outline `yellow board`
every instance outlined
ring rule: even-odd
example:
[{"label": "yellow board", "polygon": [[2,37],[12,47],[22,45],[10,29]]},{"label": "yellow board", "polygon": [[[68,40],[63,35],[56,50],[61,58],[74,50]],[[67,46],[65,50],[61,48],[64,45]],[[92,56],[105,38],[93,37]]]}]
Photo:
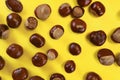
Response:
[{"label": "yellow board", "polygon": [[[27,68],[27,69],[29,73],[29,77],[31,76],[38,75],[42,77],[46,80],[49,80],[51,74],[54,73],[60,73],[64,75],[66,79],[67,80],[85,80],[86,74],[91,71],[98,73],[102,78],[104,80],[120,80],[120,67],[115,63],[110,66],[105,66],[99,63],[99,62],[96,56],[97,55],[97,51],[102,48],[106,48],[111,49],[114,53],[116,56],[120,51],[120,44],[118,43],[114,43],[111,39],[110,37],[112,33],[116,28],[120,26],[120,1],[118,0],[113,0],[115,1],[109,0],[97,0],[100,1],[105,5],[106,9],[106,10],[105,14],[101,17],[95,17],[89,13],[88,8],[89,7],[85,7],[85,13],[83,17],[80,19],[83,19],[87,24],[87,29],[85,33],[79,34],[73,33],[70,28],[70,23],[73,18],[70,16],[64,18],[59,15],[58,10],[59,6],[63,3],[68,3],[73,7],[79,4],[77,4],[76,0],[20,0],[23,5],[23,11],[18,14],[22,16],[22,22],[19,28],[14,29],[10,28],[10,34],[8,39],[4,40],[0,39],[0,54],[4,59],[6,63],[4,68],[0,71],[0,76],[1,76],[3,80],[12,80],[12,71],[16,69],[16,68],[23,67]],[[35,16],[34,13],[34,9],[39,5],[44,3],[46,3],[51,6],[52,12],[50,16],[47,20],[43,21],[39,20],[39,24],[35,30],[31,31],[25,29],[24,23],[26,19],[30,16]],[[35,54],[37,52],[42,52],[46,54],[46,50],[53,48],[57,50],[59,54],[56,60],[48,60],[47,64],[42,67],[35,67],[32,63],[31,59]],[[87,39],[87,35],[92,31],[96,31],[97,30],[103,30],[105,31],[107,35],[107,39],[104,45],[100,46],[95,46]],[[21,45],[24,49],[24,54],[18,59],[14,59],[8,56],[6,52],[6,48],[12,43],[16,43]],[[41,48],[37,48],[32,45],[29,41],[29,37],[34,33],[38,33],[42,35],[46,40],[46,44]],[[61,38],[57,40],[52,39],[49,35],[49,31],[55,24],[59,24],[63,26],[65,31],[64,35]],[[8,14],[12,13],[12,11],[7,8],[5,4],[5,0],[0,0],[0,24],[7,24],[6,22],[6,18]],[[71,42],[75,42],[79,43],[82,48],[82,51],[80,55],[76,56],[71,55],[68,50],[68,47]],[[76,70],[72,73],[66,73],[64,69],[64,65],[67,60],[74,60],[76,64]],[[95,0],[91,1],[94,2]]]}]

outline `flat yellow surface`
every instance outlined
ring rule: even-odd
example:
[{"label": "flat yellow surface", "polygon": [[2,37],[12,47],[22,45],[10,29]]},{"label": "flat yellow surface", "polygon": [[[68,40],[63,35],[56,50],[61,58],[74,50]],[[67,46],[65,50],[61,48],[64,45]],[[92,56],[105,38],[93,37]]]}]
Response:
[{"label": "flat yellow surface", "polygon": [[[118,0],[97,0],[100,1],[105,5],[106,9],[106,10],[105,14],[101,17],[95,17],[91,15],[88,11],[88,7],[85,7],[85,13],[83,17],[80,19],[83,19],[87,24],[87,31],[82,34],[77,34],[72,32],[70,28],[70,23],[73,18],[70,16],[64,18],[59,15],[58,10],[59,6],[63,3],[67,2],[68,3],[73,7],[79,4],[77,4],[76,0],[20,0],[23,5],[23,11],[18,14],[22,16],[22,22],[19,28],[13,29],[10,28],[10,35],[8,39],[4,40],[0,39],[0,54],[4,59],[6,63],[4,68],[2,69],[4,70],[0,70],[0,76],[1,76],[3,80],[12,80],[11,74],[12,75],[13,70],[20,67],[26,67],[29,73],[29,77],[31,76],[38,75],[42,77],[46,80],[49,80],[50,75],[53,73],[60,73],[64,75],[66,79],[67,80],[85,80],[85,75],[86,77],[87,72],[93,71],[97,73],[101,76],[103,80],[120,80],[120,68],[115,62],[113,65],[109,66],[105,66],[100,64],[96,56],[98,50],[102,48],[106,48],[111,49],[114,53],[116,56],[120,51],[120,44],[118,43],[114,43],[110,38],[111,35],[114,30],[115,29],[120,26],[120,1]],[[35,30],[31,31],[25,29],[24,24],[25,20],[30,16],[35,16],[34,13],[34,9],[39,5],[44,3],[46,3],[51,6],[52,12],[49,18],[45,21],[38,20],[39,24]],[[38,52],[42,52],[46,54],[46,51],[51,48],[55,48],[58,52],[59,54],[57,58],[58,59],[52,60],[54,61],[48,60],[47,64],[42,67],[36,67],[32,64],[31,59],[37,51]],[[92,31],[96,31],[97,30],[103,30],[105,31],[107,35],[107,39],[104,45],[100,46],[101,47],[95,46],[86,38],[88,34]],[[16,43],[21,45],[24,49],[24,54],[18,59],[14,59],[8,56],[6,52],[6,48],[12,43]],[[42,35],[46,40],[46,44],[41,48],[37,48],[32,45],[29,41],[29,37],[34,33],[38,33]],[[64,35],[59,39],[57,40],[52,39],[49,35],[49,31],[55,24],[59,24],[63,26],[65,31]],[[5,4],[5,0],[0,0],[0,24],[5,23],[6,25],[6,16],[11,13],[13,12],[7,8]],[[81,54],[77,56],[73,56],[69,53],[68,48],[68,47],[71,42],[75,42],[79,44],[82,48],[82,50]],[[74,60],[76,64],[76,70],[72,73],[66,73],[64,69],[64,65],[66,61],[67,60]],[[94,2],[95,0],[91,1]]]}]

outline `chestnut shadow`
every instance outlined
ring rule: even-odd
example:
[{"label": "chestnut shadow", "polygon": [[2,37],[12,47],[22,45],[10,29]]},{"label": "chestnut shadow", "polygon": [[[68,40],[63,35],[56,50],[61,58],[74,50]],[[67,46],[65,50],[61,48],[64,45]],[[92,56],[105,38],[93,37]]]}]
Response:
[{"label": "chestnut shadow", "polygon": [[[24,59],[26,57],[28,58],[26,59],[31,59],[32,56],[34,56],[35,53],[30,53],[32,52],[27,49],[23,48],[24,50],[23,55],[20,57]],[[25,47],[24,45],[23,47]],[[32,55],[32,54],[33,54],[34,55]]]},{"label": "chestnut shadow", "polygon": [[15,29],[19,31],[18,32],[21,34],[19,35],[25,36],[29,38],[30,37],[26,35],[29,35],[27,34],[34,33],[35,29],[34,30],[30,30],[26,28],[24,24],[25,24],[25,19],[23,19],[23,23],[22,21],[20,25],[18,28]]},{"label": "chestnut shadow", "polygon": [[[51,73],[58,72],[57,69],[54,69],[53,65],[48,65],[48,63],[51,63],[52,61],[48,59],[47,63],[44,66],[40,67],[35,66],[32,64],[32,58],[37,52],[43,52],[44,54],[46,54],[47,50],[51,49],[51,48],[55,48],[50,45],[49,44],[47,41],[46,44],[43,46],[43,48],[38,48],[40,50],[35,52],[35,53],[30,53],[29,49],[26,50],[26,51],[28,54],[25,54],[24,56],[28,56],[29,60],[31,60],[31,62],[30,65],[34,66],[37,71],[37,68],[40,68],[40,71],[47,74],[49,74],[49,72]],[[33,72],[30,70],[30,73]],[[59,56],[57,57],[58,58]],[[59,63],[59,62],[56,62]],[[34,45],[33,46],[34,47]],[[28,55],[29,54],[29,56]],[[48,67],[49,66],[49,68]],[[48,72],[48,71],[50,71]],[[34,73],[35,73],[35,72]],[[32,74],[31,75],[32,75]]]},{"label": "chestnut shadow", "polygon": [[[4,69],[4,73],[3,74],[7,76],[11,76],[13,71],[15,68],[14,64],[13,64],[10,62],[8,62],[10,61],[5,59],[5,65],[3,69]],[[7,78],[6,77],[2,77],[1,75],[2,80],[6,80]]]},{"label": "chestnut shadow", "polygon": [[115,28],[108,32],[109,35],[107,37],[108,42],[110,43],[114,43],[114,42],[111,38],[112,33],[114,32]]},{"label": "chestnut shadow", "polygon": [[120,20],[120,10],[119,12],[118,10],[117,15],[118,20]]},{"label": "chestnut shadow", "polygon": [[[90,36],[89,35],[91,33],[87,33],[89,34],[87,35],[86,38],[91,46],[98,47],[96,50],[95,48],[93,55],[95,60],[96,58],[97,60],[97,54],[98,50],[100,49],[102,48],[99,48],[99,47],[101,47],[99,46],[95,46],[97,45],[92,44],[92,42],[90,42]],[[104,44],[103,43],[103,45],[104,45]],[[98,62],[99,61],[97,61],[97,62]]]},{"label": "chestnut shadow", "polygon": [[88,34],[87,32],[86,39],[89,43],[91,45],[95,45],[91,43],[90,38],[90,33],[92,32],[89,32]]},{"label": "chestnut shadow", "polygon": [[89,13],[89,15],[95,18],[97,18],[91,11],[89,6],[88,9],[87,9]]},{"label": "chestnut shadow", "polygon": [[[19,32],[18,36],[19,35],[21,35],[25,36],[27,34],[25,30],[22,30],[18,28],[14,28],[14,29],[13,31],[13,28],[11,28],[8,26],[10,31],[9,34],[8,39],[4,40],[4,41],[7,45],[10,44],[18,42],[17,41],[15,35],[14,37],[15,32],[14,31],[15,30]],[[14,32],[13,35],[11,33],[12,31]],[[27,36],[28,38],[30,37],[28,36]],[[21,27],[23,26],[18,26]],[[23,38],[23,40],[24,40],[24,39]]]},{"label": "chestnut shadow", "polygon": [[1,24],[5,24],[4,20],[1,19],[5,19],[4,18],[0,13],[1,18],[0,21]]},{"label": "chestnut shadow", "polygon": [[100,49],[95,50],[94,55],[94,59],[97,59],[95,61],[96,63],[100,63],[97,56],[98,51],[102,48],[98,48]]},{"label": "chestnut shadow", "polygon": [[83,75],[83,79],[81,80],[86,80],[86,76],[88,72]]}]

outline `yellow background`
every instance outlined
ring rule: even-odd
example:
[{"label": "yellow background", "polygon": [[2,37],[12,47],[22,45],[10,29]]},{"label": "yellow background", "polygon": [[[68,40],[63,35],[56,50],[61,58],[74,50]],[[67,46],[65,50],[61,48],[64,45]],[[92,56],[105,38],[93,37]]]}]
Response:
[{"label": "yellow background", "polygon": [[[59,15],[58,10],[59,6],[63,3],[68,3],[73,7],[77,4],[76,0],[20,0],[23,5],[23,12],[19,13],[22,17],[22,22],[19,28],[14,29],[10,28],[10,34],[8,39],[4,40],[0,39],[0,54],[4,59],[6,62],[5,66],[2,71],[1,69],[0,71],[0,75],[3,79],[4,80],[12,80],[11,74],[12,75],[13,70],[20,67],[24,67],[28,69],[29,75],[30,76],[38,75],[42,77],[46,80],[49,80],[50,75],[53,73],[61,73],[65,75],[66,80],[85,80],[85,77],[88,72],[93,71],[97,73],[101,76],[103,80],[120,80],[120,68],[115,62],[113,65],[109,66],[105,66],[100,64],[96,56],[98,50],[102,48],[106,48],[111,49],[114,53],[116,56],[120,51],[120,44],[118,43],[114,43],[110,38],[110,37],[112,33],[116,28],[120,26],[120,1],[118,0],[97,0],[100,1],[105,5],[106,9],[106,10],[105,14],[101,17],[95,17],[88,12],[88,7],[85,7],[85,13],[83,17],[80,19],[83,19],[87,24],[87,29],[85,33],[81,34],[77,34],[72,32],[70,28],[70,23],[73,18],[70,16],[64,18]],[[25,20],[30,16],[35,16],[34,13],[34,9],[39,5],[44,3],[46,3],[51,6],[52,12],[49,18],[45,21],[38,20],[39,24],[35,30],[31,31],[25,29],[24,24]],[[34,55],[37,52],[41,52],[46,53],[46,51],[51,48],[55,48],[58,51],[59,55],[56,59],[52,61],[48,60],[47,64],[42,67],[36,67],[32,64],[31,59]],[[103,30],[105,31],[107,35],[107,39],[104,45],[103,45],[99,47],[92,44],[89,41],[86,37],[91,31],[95,31],[96,30]],[[8,56],[6,52],[6,48],[12,43],[16,43],[21,45],[24,49],[24,54],[18,59],[14,59]],[[42,35],[46,40],[46,44],[41,48],[37,48],[32,45],[29,41],[29,37],[34,33],[38,33]],[[64,35],[59,39],[57,40],[52,39],[49,35],[49,31],[55,24],[59,24],[63,26],[65,31]],[[5,2],[5,0],[0,0],[0,24],[6,23],[6,18],[8,14],[13,13],[6,7]],[[73,56],[69,53],[68,48],[68,47],[71,42],[75,42],[79,43],[82,48],[82,50],[81,54],[77,56]],[[66,73],[64,69],[64,65],[66,61],[67,60],[74,60],[76,64],[76,70],[72,73]],[[95,0],[91,1],[94,2]]]}]

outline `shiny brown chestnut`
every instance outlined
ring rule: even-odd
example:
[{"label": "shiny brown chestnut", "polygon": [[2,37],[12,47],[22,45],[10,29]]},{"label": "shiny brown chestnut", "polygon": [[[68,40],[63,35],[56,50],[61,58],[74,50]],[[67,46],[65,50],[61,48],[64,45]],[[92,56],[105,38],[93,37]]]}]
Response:
[{"label": "shiny brown chestnut", "polygon": [[53,60],[57,58],[58,54],[58,52],[54,49],[50,49],[47,51],[47,55],[48,59]]},{"label": "shiny brown chestnut", "polygon": [[22,67],[16,69],[12,72],[12,76],[13,80],[23,80],[27,79],[28,75],[28,72],[26,68]]},{"label": "shiny brown chestnut", "polygon": [[37,52],[32,58],[32,62],[35,66],[40,67],[44,66],[47,62],[47,58],[48,59],[46,55],[45,54],[41,52]]},{"label": "shiny brown chestnut", "polygon": [[9,56],[16,59],[21,57],[23,53],[23,47],[21,45],[14,43],[13,43],[10,45],[9,46],[6,51]]},{"label": "shiny brown chestnut", "polygon": [[59,73],[54,73],[50,76],[50,80],[65,80],[65,76],[64,78],[63,74]]},{"label": "shiny brown chestnut", "polygon": [[102,78],[97,74],[99,73],[93,72],[89,72],[88,74],[87,72],[86,80],[102,80]]},{"label": "shiny brown chestnut", "polygon": [[70,44],[69,47],[69,52],[73,55],[79,55],[81,52],[81,46],[77,43],[74,42]]},{"label": "shiny brown chestnut", "polygon": [[92,1],[93,0],[77,0],[77,3],[82,7],[88,6]]},{"label": "shiny brown chestnut", "polygon": [[24,24],[27,29],[32,30],[33,30],[37,27],[38,23],[37,19],[34,17],[30,16],[30,18],[29,16],[25,22],[25,24]]},{"label": "shiny brown chestnut", "polygon": [[55,39],[59,39],[64,33],[64,30],[62,26],[60,25],[56,25],[52,27],[49,33],[51,37],[51,38]]},{"label": "shiny brown chestnut", "polygon": [[59,8],[59,14],[63,17],[64,17],[68,16],[71,12],[72,8],[71,8],[70,4],[66,3],[63,3]]},{"label": "shiny brown chestnut", "polygon": [[119,43],[120,43],[120,27],[118,27],[118,29],[117,27],[113,33],[112,32],[111,38],[114,42]]},{"label": "shiny brown chestnut", "polygon": [[71,23],[71,30],[76,33],[82,33],[86,31],[87,24],[83,21],[83,20],[79,19],[76,18],[72,20]]},{"label": "shiny brown chestnut", "polygon": [[2,70],[3,69],[5,65],[5,61],[1,55],[0,58],[0,70]]},{"label": "shiny brown chestnut", "polygon": [[66,61],[66,62],[64,66],[64,68],[67,73],[71,73],[75,71],[76,67],[76,65],[74,61],[73,60],[70,60]]},{"label": "shiny brown chestnut", "polygon": [[91,13],[96,16],[100,16],[99,17],[103,15],[105,12],[105,7],[101,2],[97,1],[96,1],[92,3],[89,8],[90,13]]},{"label": "shiny brown chestnut", "polygon": [[44,37],[37,33],[35,33],[31,35],[29,41],[30,39],[30,41],[35,47],[39,48],[43,46],[44,46],[45,42],[45,41]]},{"label": "shiny brown chestnut", "polygon": [[99,60],[100,63],[107,66],[112,65],[115,61],[115,57],[113,53],[110,49],[104,48],[102,49],[100,49],[97,54],[97,56]]},{"label": "shiny brown chestnut", "polygon": [[30,80],[46,80],[42,78],[43,77],[37,76],[33,76],[28,79]]},{"label": "shiny brown chestnut", "polygon": [[0,38],[3,39],[7,39],[9,35],[9,31],[10,33],[8,26],[5,24],[0,24]]},{"label": "shiny brown chestnut", "polygon": [[21,12],[23,10],[23,6],[21,2],[19,1],[21,0],[5,0],[6,6],[11,10],[15,12]]},{"label": "shiny brown chestnut", "polygon": [[22,19],[20,15],[16,13],[12,13],[8,15],[7,18],[7,23],[10,28],[15,28],[19,27],[22,21]]},{"label": "shiny brown chestnut", "polygon": [[71,14],[73,18],[79,18],[83,16],[84,14],[84,8],[83,8],[79,6],[75,6],[72,10]]},{"label": "shiny brown chestnut", "polygon": [[116,57],[116,62],[118,65],[119,67],[120,65],[120,52]]},{"label": "shiny brown chestnut", "polygon": [[51,9],[49,5],[47,4],[40,4],[42,5],[38,5],[35,10],[34,12],[36,17],[41,20],[45,20],[49,17],[51,13]]},{"label": "shiny brown chestnut", "polygon": [[92,31],[89,36],[90,41],[94,44],[94,45],[99,46],[103,45],[105,42],[107,37],[105,32],[103,30],[100,30],[96,31]]}]

